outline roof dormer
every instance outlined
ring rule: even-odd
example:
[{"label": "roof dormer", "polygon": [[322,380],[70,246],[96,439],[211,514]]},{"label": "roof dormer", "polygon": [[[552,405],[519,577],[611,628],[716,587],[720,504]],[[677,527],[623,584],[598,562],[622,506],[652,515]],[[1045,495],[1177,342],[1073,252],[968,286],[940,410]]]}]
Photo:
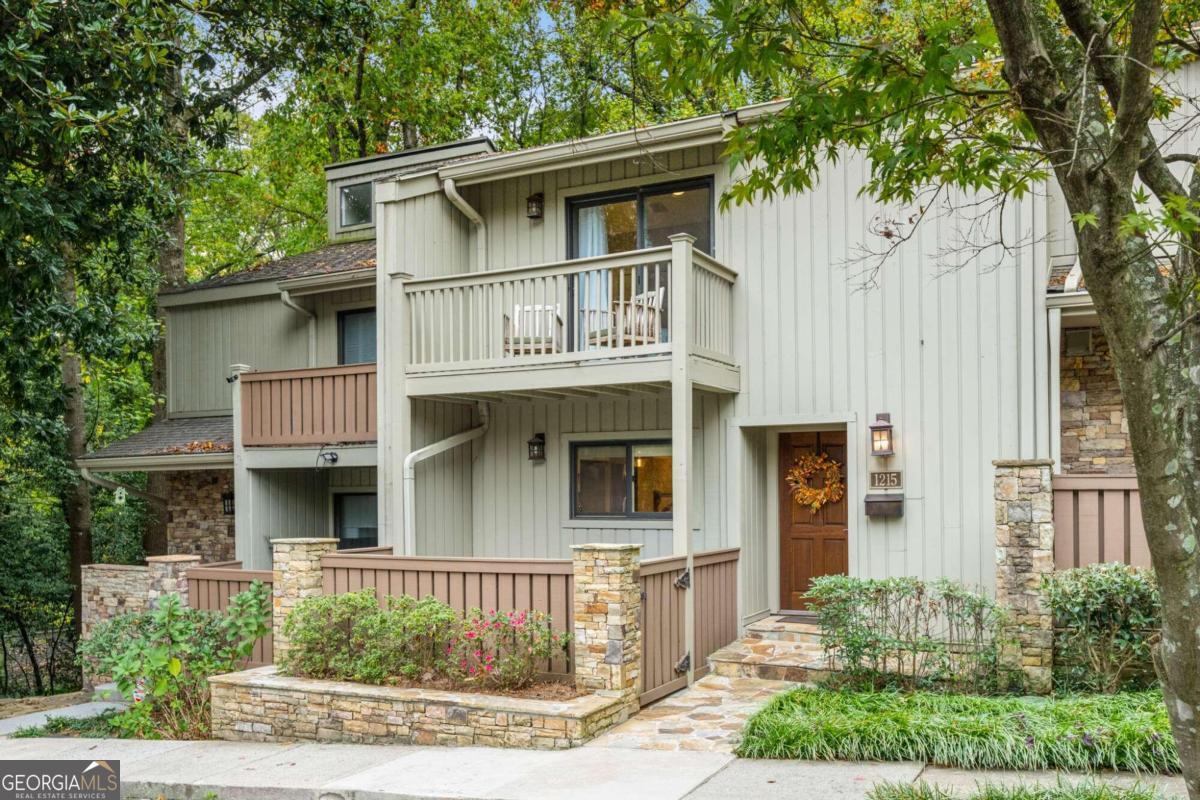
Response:
[{"label": "roof dormer", "polygon": [[327,227],[330,241],[348,241],[375,238],[374,182],[380,178],[432,169],[452,161],[493,152],[495,148],[487,138],[479,137],[445,144],[435,145],[337,163],[325,167],[327,186]]}]

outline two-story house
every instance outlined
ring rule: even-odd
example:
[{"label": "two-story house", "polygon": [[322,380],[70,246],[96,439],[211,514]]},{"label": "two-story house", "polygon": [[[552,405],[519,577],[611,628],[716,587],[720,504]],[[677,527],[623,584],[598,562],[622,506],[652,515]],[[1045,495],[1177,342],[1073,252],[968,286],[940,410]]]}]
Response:
[{"label": "two-story house", "polygon": [[[84,459],[90,471],[169,470],[170,548],[267,568],[271,537],[333,535],[347,547],[390,543],[398,554],[470,557],[565,557],[572,543],[642,542],[644,557],[739,546],[741,618],[804,608],[807,583],[818,574],[945,576],[988,588],[994,582],[993,459],[1055,457],[1064,473],[1131,471],[1118,394],[1093,317],[1076,301],[1069,221],[1053,196],[1015,200],[983,230],[968,196],[930,210],[919,235],[895,252],[866,286],[862,272],[882,246],[878,224],[909,211],[882,207],[858,194],[868,177],[864,161],[852,155],[829,167],[815,191],[721,210],[718,200],[736,177],[722,153],[727,132],[773,110],[769,105],[503,154],[479,139],[334,165],[328,169],[329,246],[163,295],[168,337],[168,419]],[[1127,477],[1119,492],[1067,486],[1074,543],[1110,536],[1120,495],[1126,559],[1138,559],[1136,485]],[[1009,249],[950,271],[941,257],[969,220],[976,236],[1003,236]],[[844,484],[814,511],[791,496],[796,464],[807,464],[810,485]]]}]

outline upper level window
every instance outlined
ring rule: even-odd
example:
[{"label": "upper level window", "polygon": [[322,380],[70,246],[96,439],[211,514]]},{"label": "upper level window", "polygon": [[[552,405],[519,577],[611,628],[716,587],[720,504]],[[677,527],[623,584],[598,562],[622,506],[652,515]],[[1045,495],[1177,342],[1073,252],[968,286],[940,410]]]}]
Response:
[{"label": "upper level window", "polygon": [[712,253],[712,183],[708,178],[700,180],[638,188],[572,200],[569,206],[571,257],[577,259],[669,244],[669,237],[677,233],[689,233],[696,237],[695,248],[707,253]]},{"label": "upper level window", "polygon": [[369,224],[373,221],[372,196],[372,182],[364,182],[341,187],[339,193],[340,217],[340,227],[345,228]]},{"label": "upper level window", "polygon": [[372,363],[376,361],[376,313],[374,308],[340,312],[338,316],[338,364]]},{"label": "upper level window", "polygon": [[670,517],[672,506],[672,464],[670,443],[661,441],[630,442],[580,443],[572,446],[572,516],[576,518],[601,517],[607,518]]}]

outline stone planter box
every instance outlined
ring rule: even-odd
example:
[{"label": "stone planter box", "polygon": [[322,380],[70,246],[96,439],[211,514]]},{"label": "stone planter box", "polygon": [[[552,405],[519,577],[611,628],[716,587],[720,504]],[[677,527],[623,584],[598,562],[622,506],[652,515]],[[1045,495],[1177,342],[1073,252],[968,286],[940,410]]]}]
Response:
[{"label": "stone planter box", "polygon": [[474,745],[536,749],[563,749],[578,746],[627,718],[629,707],[618,697],[592,694],[566,701],[558,701],[306,679],[279,675],[273,665],[210,678],[214,738],[238,741],[306,741],[467,746]]}]

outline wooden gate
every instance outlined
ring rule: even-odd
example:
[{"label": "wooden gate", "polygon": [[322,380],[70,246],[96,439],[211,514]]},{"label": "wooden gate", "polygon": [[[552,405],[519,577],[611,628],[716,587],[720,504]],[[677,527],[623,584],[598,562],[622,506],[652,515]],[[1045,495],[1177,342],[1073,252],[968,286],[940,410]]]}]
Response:
[{"label": "wooden gate", "polygon": [[[686,569],[686,558],[681,555],[642,561],[640,576],[642,591],[642,643],[643,651],[641,704],[645,705],[687,686],[685,619],[685,585],[682,580]],[[733,641],[738,633],[737,602],[737,574],[739,549],[733,548],[695,554],[693,582],[695,594],[695,651],[692,655],[696,679],[708,672],[707,658],[712,653]]]},{"label": "wooden gate", "polygon": [[1054,557],[1056,569],[1066,569],[1097,563],[1118,562],[1140,567],[1150,567],[1150,555],[1142,520],[1137,478],[1133,476],[1075,475],[1058,475],[1053,478]]}]

